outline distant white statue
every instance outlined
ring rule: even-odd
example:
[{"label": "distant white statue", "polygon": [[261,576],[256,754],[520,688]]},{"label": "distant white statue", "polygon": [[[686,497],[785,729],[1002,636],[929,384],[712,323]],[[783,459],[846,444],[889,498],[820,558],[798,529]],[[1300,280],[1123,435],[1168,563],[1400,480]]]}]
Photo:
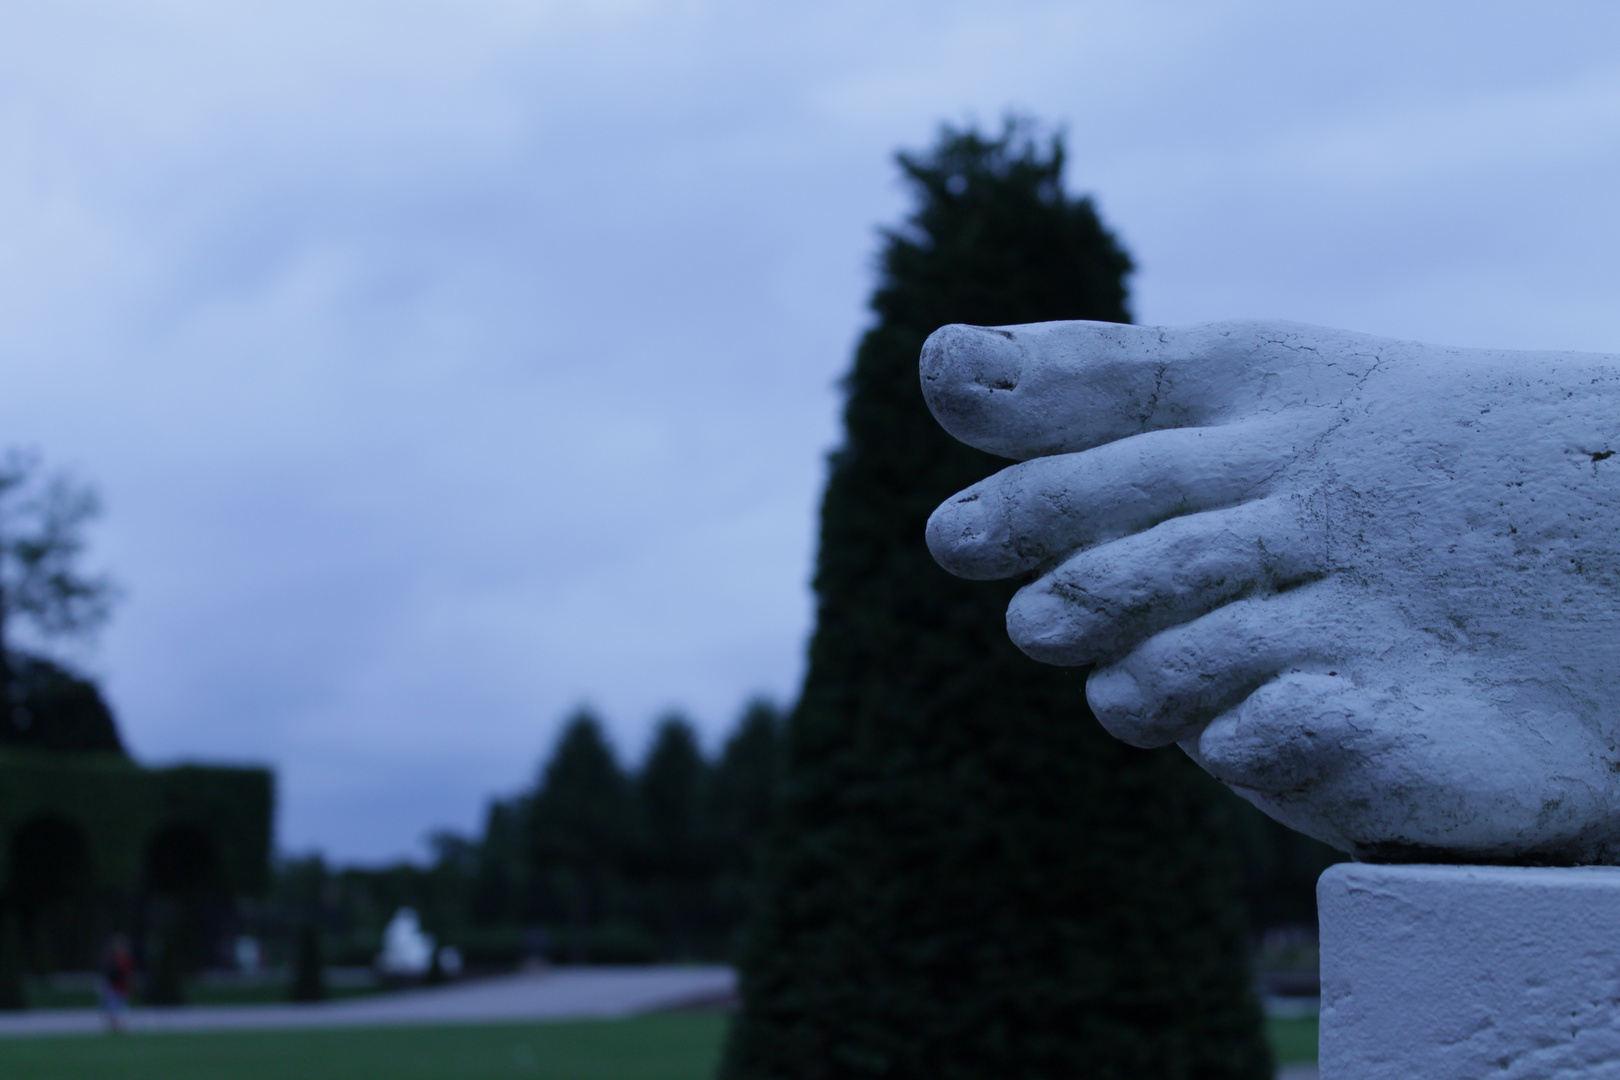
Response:
[{"label": "distant white statue", "polygon": [[376,967],[382,974],[400,977],[420,977],[430,970],[435,947],[435,938],[421,929],[417,913],[410,907],[402,907],[397,911],[384,930],[382,950],[376,961]]},{"label": "distant white statue", "polygon": [[921,361],[924,394],[937,419],[957,438],[1018,463],[946,501],[929,520],[928,545],[945,569],[971,579],[1029,577],[1007,611],[1010,636],[1032,658],[1061,665],[1094,665],[1086,691],[1095,716],[1117,737],[1144,748],[1177,743],[1202,766],[1281,822],[1366,858],[1571,863],[1620,861],[1620,457],[1620,357],[1442,348],[1280,322],[1227,323],[1179,329],[1071,322],[997,328],[946,326],[928,339]]},{"label": "distant white statue", "polygon": [[234,942],[233,953],[236,969],[247,974],[257,972],[262,967],[262,947],[257,938],[247,935],[238,935]]}]

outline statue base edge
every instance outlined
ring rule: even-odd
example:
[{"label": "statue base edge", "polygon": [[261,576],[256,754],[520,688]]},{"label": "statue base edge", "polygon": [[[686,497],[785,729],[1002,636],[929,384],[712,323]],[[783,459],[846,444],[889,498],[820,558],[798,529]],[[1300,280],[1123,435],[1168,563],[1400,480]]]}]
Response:
[{"label": "statue base edge", "polygon": [[1568,1078],[1620,1080],[1620,867],[1526,867],[1345,863],[1329,868],[1318,881],[1321,957],[1320,1080],[1562,1080]]}]

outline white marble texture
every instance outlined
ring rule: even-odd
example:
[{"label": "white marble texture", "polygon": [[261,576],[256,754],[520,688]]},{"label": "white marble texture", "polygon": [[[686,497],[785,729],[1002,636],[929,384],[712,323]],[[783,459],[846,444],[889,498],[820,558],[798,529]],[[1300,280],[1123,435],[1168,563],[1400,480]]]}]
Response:
[{"label": "white marble texture", "polygon": [[1321,925],[1322,1004],[1319,1067],[1322,1080],[1608,1080],[1620,1079],[1620,867],[1512,867],[1339,864],[1324,873],[1317,888]]},{"label": "white marble texture", "polygon": [[1616,862],[1620,842],[1620,456],[1620,364],[1615,356],[1450,349],[1280,322],[1225,323],[1179,329],[1073,322],[997,328],[946,326],[929,338],[920,364],[927,404],[953,436],[1019,462],[945,502],[929,521],[928,545],[944,568],[968,578],[1028,577],[1007,613],[1011,637],[1031,657],[1054,664],[1095,665],[1086,690],[1096,716],[1113,734],[1140,747],[1178,743],[1200,764],[1280,821],[1365,858],[1441,861]]}]

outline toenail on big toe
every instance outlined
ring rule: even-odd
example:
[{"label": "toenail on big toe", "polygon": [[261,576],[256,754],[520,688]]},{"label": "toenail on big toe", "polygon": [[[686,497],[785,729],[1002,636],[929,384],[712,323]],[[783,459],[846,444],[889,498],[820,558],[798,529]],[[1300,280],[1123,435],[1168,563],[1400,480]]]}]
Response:
[{"label": "toenail on big toe", "polygon": [[1022,375],[1023,362],[1022,349],[1013,341],[1010,333],[983,327],[953,324],[937,329],[924,343],[920,364],[921,378],[932,402],[937,396],[961,392],[970,388],[977,393],[1013,390]]}]

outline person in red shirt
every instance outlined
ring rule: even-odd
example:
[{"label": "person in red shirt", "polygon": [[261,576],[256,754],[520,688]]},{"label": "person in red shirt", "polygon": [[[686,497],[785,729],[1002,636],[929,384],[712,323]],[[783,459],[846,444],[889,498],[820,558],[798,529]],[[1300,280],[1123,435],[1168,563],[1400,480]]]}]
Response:
[{"label": "person in red shirt", "polygon": [[134,962],[127,941],[121,936],[115,936],[109,946],[101,980],[102,1004],[108,1030],[115,1033],[122,1031],[134,979]]}]

